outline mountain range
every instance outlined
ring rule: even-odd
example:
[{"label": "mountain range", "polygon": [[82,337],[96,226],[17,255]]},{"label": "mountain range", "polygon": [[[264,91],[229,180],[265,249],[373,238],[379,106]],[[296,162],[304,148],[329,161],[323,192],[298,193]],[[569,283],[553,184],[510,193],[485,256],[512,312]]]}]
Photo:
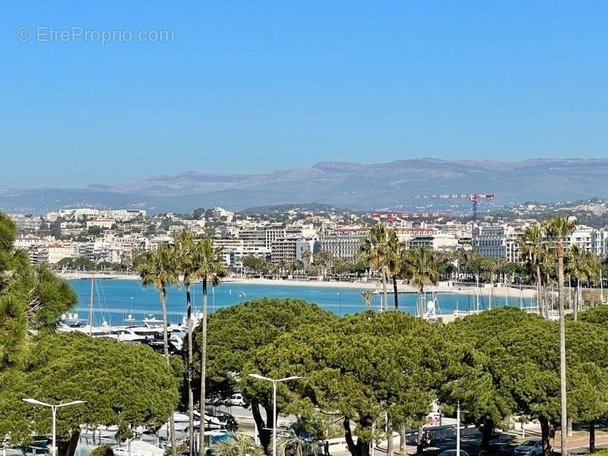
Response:
[{"label": "mountain range", "polygon": [[608,159],[533,159],[521,161],[501,161],[466,159],[456,160],[433,158],[417,158],[386,163],[362,164],[343,162],[320,162],[310,167],[292,168],[264,174],[220,174],[195,171],[152,177],[140,181],[118,185],[92,184],[82,189],[58,188],[44,188],[22,189],[0,187],[0,211],[37,214],[68,207],[129,208],[146,209],[150,214],[167,212],[188,213],[197,208],[222,207],[231,210],[242,210],[253,207],[287,204],[321,203],[347,209],[366,211],[407,211],[463,209],[471,205],[464,195],[477,194],[495,194],[492,200],[480,200],[479,211],[529,202],[564,202],[608,197]]}]

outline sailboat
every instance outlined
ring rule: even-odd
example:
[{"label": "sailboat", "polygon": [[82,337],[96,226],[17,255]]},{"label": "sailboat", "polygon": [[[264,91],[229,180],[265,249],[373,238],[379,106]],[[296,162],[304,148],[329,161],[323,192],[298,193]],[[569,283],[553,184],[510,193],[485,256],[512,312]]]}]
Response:
[{"label": "sailboat", "polygon": [[95,337],[101,337],[118,338],[118,336],[115,332],[118,328],[110,326],[106,319],[102,317],[101,325],[94,325],[94,300],[96,290],[99,295],[99,289],[97,288],[94,271],[91,276],[91,281],[89,305],[89,312],[87,322],[84,326],[76,313],[72,314],[62,315],[60,324],[58,328],[59,331],[66,332],[73,331],[83,333]]}]

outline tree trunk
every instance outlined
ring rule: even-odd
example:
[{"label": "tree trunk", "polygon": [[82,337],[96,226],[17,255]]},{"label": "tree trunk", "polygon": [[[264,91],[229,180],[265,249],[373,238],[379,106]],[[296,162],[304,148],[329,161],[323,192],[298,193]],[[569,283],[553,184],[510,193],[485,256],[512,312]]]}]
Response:
[{"label": "tree trunk", "polygon": [[406,456],[407,454],[407,443],[406,428],[403,424],[400,428],[399,435],[400,435],[399,454],[401,456]]},{"label": "tree trunk", "polygon": [[590,453],[594,453],[596,451],[595,424],[595,420],[591,420],[589,424],[589,449]]},{"label": "tree trunk", "polygon": [[188,406],[189,425],[188,430],[189,456],[194,456],[194,395],[192,381],[193,359],[193,348],[192,344],[193,340],[193,331],[192,310],[190,286],[189,281],[186,286],[187,316],[187,338],[188,348],[187,371]]},{"label": "tree trunk", "polygon": [[80,429],[78,429],[73,431],[68,442],[57,442],[58,450],[58,456],[74,456],[76,450],[79,442],[80,433]]},{"label": "tree trunk", "polygon": [[205,401],[206,395],[206,363],[207,341],[207,277],[203,277],[202,287],[203,301],[201,331],[201,359],[200,382],[200,422],[199,445],[199,455],[203,455],[205,451],[204,443],[205,421],[205,413],[206,405]]},{"label": "tree trunk", "polygon": [[[253,417],[257,431],[261,446],[262,446],[267,454],[269,449],[271,445],[271,431],[270,433],[271,425],[267,422],[265,423],[260,412],[259,407],[259,403],[255,400],[251,400],[251,408]],[[266,410],[266,416],[270,418],[273,412]]]},{"label": "tree trunk", "polygon": [[557,246],[558,268],[558,290],[559,312],[560,342],[560,400],[561,428],[561,454],[565,456],[567,453],[568,424],[567,419],[567,395],[566,372],[566,338],[565,315],[563,294],[564,282],[564,251],[561,241]]},{"label": "tree trunk", "polygon": [[548,311],[545,304],[544,300],[542,298],[541,288],[542,284],[542,279],[540,265],[538,264],[536,265],[537,287],[537,295],[536,293],[537,300],[537,304],[539,308],[539,312],[542,317],[546,319],[548,318]]},{"label": "tree trunk", "polygon": [[577,321],[578,311],[580,303],[579,302],[580,283],[580,279],[577,278],[576,294],[575,301],[573,308],[573,317],[574,321]]},{"label": "tree trunk", "polygon": [[[168,366],[171,368],[169,351],[168,334],[168,321],[166,299],[166,291],[163,289],[161,293],[161,301],[163,324],[163,341],[164,355]],[[171,454],[174,456],[177,454],[175,432],[175,426],[174,415],[172,411],[169,420],[170,439],[171,449]]]},{"label": "tree trunk", "polygon": [[550,440],[550,428],[549,423],[546,419],[540,418],[539,420],[541,427],[541,436],[543,444],[542,446],[543,450],[543,456],[550,456],[552,452],[552,444]]},{"label": "tree trunk", "polygon": [[386,311],[388,310],[387,299],[387,279],[386,268],[383,266],[381,269],[382,278],[383,292],[383,296],[382,311]]},{"label": "tree trunk", "polygon": [[392,424],[390,420],[389,420],[387,415],[386,428],[387,450],[387,456],[392,456],[394,451],[393,435]]},{"label": "tree trunk", "polygon": [[494,429],[494,425],[493,421],[489,420],[484,420],[484,421],[481,427],[482,434],[481,449],[485,449],[489,448],[490,442]]},{"label": "tree trunk", "polygon": [[345,438],[347,445],[349,451],[352,456],[369,456],[369,442],[364,442],[358,437],[356,444],[353,439],[352,432],[350,427],[350,423],[349,419],[345,417],[343,422],[343,426],[345,433]]},{"label": "tree trunk", "polygon": [[392,277],[392,281],[394,296],[394,306],[395,310],[398,310],[399,308],[398,295],[398,289],[397,278],[394,274]]}]

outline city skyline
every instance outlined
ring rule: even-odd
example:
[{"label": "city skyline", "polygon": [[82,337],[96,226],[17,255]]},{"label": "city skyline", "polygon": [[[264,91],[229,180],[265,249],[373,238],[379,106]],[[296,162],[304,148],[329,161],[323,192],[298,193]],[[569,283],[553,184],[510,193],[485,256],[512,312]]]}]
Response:
[{"label": "city skyline", "polygon": [[565,2],[490,4],[479,2],[434,4],[391,1],[382,4],[343,1],[294,3],[225,2],[220,4],[117,2],[94,4],[60,1],[47,5],[26,1],[5,6],[0,17],[0,49],[4,70],[0,76],[0,142],[4,158],[0,173],[0,184],[16,188],[59,187],[81,188],[94,183],[117,185],[156,176],[195,171],[223,174],[261,174],[294,167],[309,167],[320,161],[343,161],[366,164],[425,157],[522,161],[529,158],[606,157],[603,129],[607,119],[605,83],[608,35],[603,25],[608,6],[599,1],[576,4]]}]

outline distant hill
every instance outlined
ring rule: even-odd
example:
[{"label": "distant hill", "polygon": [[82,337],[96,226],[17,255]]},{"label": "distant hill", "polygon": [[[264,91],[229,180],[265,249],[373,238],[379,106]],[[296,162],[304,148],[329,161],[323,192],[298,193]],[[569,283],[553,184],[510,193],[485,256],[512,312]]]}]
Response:
[{"label": "distant hill", "polygon": [[494,193],[494,200],[480,202],[479,212],[530,201],[544,202],[573,201],[608,197],[608,159],[537,159],[513,162],[484,160],[452,160],[432,158],[421,158],[367,165],[342,162],[322,162],[306,168],[292,168],[265,174],[248,175],[238,174],[217,174],[195,171],[173,175],[159,176],[128,184],[116,186],[93,184],[85,189],[18,189],[0,186],[0,210],[7,212],[40,213],[64,207],[141,208],[151,213],[170,212],[186,213],[200,207],[205,208],[220,206],[234,211],[255,207],[313,203],[348,209],[371,211],[389,210],[398,211],[464,211],[471,206],[467,199],[430,198],[431,195]]}]

